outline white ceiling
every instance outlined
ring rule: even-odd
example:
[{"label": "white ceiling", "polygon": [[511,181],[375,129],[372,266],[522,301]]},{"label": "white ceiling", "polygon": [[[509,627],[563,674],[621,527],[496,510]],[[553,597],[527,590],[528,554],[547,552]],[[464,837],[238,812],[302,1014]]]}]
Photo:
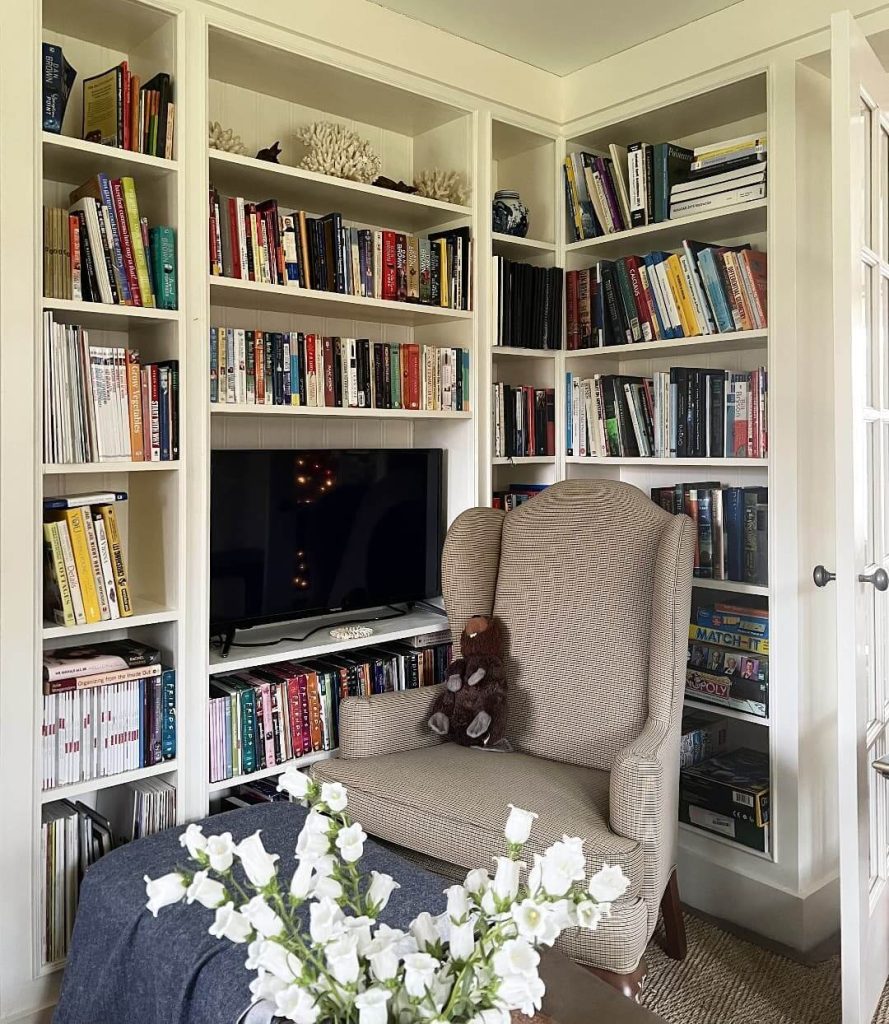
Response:
[{"label": "white ceiling", "polygon": [[519,60],[554,74],[562,76],[733,5],[740,0],[571,0],[410,0],[370,0],[377,5]]}]

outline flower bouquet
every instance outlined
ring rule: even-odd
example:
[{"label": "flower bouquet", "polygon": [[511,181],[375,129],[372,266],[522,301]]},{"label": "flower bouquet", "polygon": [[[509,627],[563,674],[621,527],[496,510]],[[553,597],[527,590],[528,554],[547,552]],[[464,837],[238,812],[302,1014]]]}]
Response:
[{"label": "flower bouquet", "polygon": [[256,974],[250,984],[253,1002],[269,1001],[280,1018],[300,1024],[413,1024],[417,1022],[468,1022],[472,1024],[509,1024],[512,1009],[530,1016],[540,1008],[545,987],[538,973],[539,946],[549,946],[569,926],[594,929],[630,884],[619,867],[605,865],[588,880],[581,839],[566,837],[535,858],[525,881],[521,854],[537,815],[512,805],[505,827],[506,855],[496,857],[493,877],[482,868],[469,871],[463,884],[448,887],[446,911],[435,917],[423,911],[404,932],[377,921],[399,884],[391,876],[373,871],[367,877],[357,870],[367,834],[346,816],[347,794],[341,783],[318,784],[296,769],[283,774],[277,787],[310,808],[296,846],[297,868],[282,885],[277,866],[278,856],[265,851],[259,831],[235,845],[230,834],[206,836],[198,825],[190,825],[179,839],[197,868],[145,880],[149,911],[156,916],[159,909],[183,901],[216,911],[209,934],[246,946],[246,968]]}]

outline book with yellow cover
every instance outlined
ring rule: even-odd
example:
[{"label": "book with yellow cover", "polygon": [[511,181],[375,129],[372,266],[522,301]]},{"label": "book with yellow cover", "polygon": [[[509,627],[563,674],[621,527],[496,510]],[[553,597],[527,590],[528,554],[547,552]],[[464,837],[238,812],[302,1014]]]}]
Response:
[{"label": "book with yellow cover", "polygon": [[51,521],[63,521],[67,524],[84,605],[84,612],[87,623],[94,623],[102,620],[89,545],[86,531],[84,511],[80,506],[62,510],[52,516]]},{"label": "book with yellow cover", "polygon": [[666,262],[666,268],[670,286],[676,301],[684,334],[687,337],[700,335],[702,332],[698,323],[691,297],[688,291],[682,266],[678,255],[672,254]]},{"label": "book with yellow cover", "polygon": [[46,616],[63,626],[75,626],[76,620],[64,560],[59,539],[57,523],[43,523],[45,550],[45,570],[44,603]]},{"label": "book with yellow cover", "polygon": [[102,517],[110,550],[113,575],[118,601],[118,607],[121,617],[127,617],[133,615],[133,608],[129,588],[126,563],[113,504],[105,504],[97,507],[96,511]]}]

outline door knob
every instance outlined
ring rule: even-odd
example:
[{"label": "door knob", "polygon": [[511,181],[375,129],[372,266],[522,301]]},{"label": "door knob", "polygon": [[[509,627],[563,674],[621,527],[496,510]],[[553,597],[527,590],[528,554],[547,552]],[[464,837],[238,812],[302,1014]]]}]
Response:
[{"label": "door knob", "polygon": [[823,565],[819,564],[813,569],[813,581],[817,587],[822,588],[836,579],[835,573],[828,571]]},{"label": "door knob", "polygon": [[863,583],[871,583],[878,591],[886,591],[889,587],[889,575],[886,570],[881,567],[877,567],[869,574],[859,574],[858,580]]}]

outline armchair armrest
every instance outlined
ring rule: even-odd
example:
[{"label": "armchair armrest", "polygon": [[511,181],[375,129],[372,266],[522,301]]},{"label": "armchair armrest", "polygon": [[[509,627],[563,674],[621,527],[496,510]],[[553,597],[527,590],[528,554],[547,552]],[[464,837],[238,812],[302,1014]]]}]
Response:
[{"label": "armchair armrest", "polygon": [[401,752],[437,744],[443,740],[428,728],[427,721],[431,714],[433,703],[442,690],[443,684],[421,688],[375,695],[371,697],[350,697],[341,704],[339,721],[340,755],[343,759],[359,758]]},{"label": "armchair armrest", "polygon": [[[612,830],[620,835],[644,844],[661,843],[664,837],[660,824],[665,811],[664,802],[669,799],[664,787],[667,778],[679,772],[674,758],[669,767],[663,762],[666,748],[671,747],[667,723],[650,718],[642,732],[619,752],[612,767],[610,779],[610,823]],[[674,801],[665,809],[675,818],[676,809]]]}]

